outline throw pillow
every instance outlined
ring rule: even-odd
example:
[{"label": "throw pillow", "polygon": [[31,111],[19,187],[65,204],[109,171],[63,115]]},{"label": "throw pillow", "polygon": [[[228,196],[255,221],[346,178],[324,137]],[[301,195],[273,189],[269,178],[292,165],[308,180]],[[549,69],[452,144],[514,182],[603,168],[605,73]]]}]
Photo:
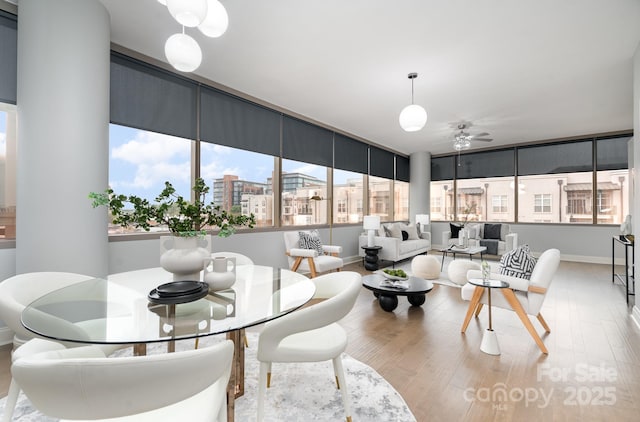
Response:
[{"label": "throw pillow", "polygon": [[501,224],[485,224],[484,227],[484,239],[493,239],[500,240],[501,228]]},{"label": "throw pillow", "polygon": [[409,224],[410,225],[404,225],[400,228],[408,233],[408,240],[418,240],[419,238],[417,226]]},{"label": "throw pillow", "polygon": [[392,224],[388,226],[389,233],[388,236],[391,237],[397,238],[402,240],[402,235],[400,227],[396,224]]},{"label": "throw pillow", "polygon": [[319,254],[323,254],[324,252],[322,247],[322,243],[317,233],[300,231],[299,234],[299,244],[300,248],[305,249],[315,249]]},{"label": "throw pillow", "polygon": [[462,227],[458,226],[455,225],[450,223],[451,238],[457,238],[459,237],[459,233]]},{"label": "throw pillow", "polygon": [[503,255],[500,261],[500,274],[517,277],[519,278],[530,279],[534,267],[537,260],[532,256],[528,245],[523,245]]},{"label": "throw pillow", "polygon": [[407,231],[403,230],[401,232],[402,236],[402,240],[405,241],[409,239],[409,233],[408,235]]}]

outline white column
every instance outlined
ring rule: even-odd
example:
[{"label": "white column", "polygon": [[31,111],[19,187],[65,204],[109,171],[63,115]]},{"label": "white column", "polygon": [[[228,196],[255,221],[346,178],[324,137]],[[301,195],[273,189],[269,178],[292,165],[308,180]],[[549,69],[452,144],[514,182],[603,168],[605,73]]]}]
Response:
[{"label": "white column", "polygon": [[108,13],[99,0],[21,0],[18,13],[18,79],[17,83],[18,135],[17,226],[16,273],[36,271],[67,271],[105,277],[108,272],[107,214],[105,209],[93,209],[87,196],[90,191],[103,191],[108,185],[108,133],[109,113],[110,21]]},{"label": "white column", "polygon": [[415,222],[415,214],[430,214],[430,193],[431,171],[430,160],[431,162],[431,154],[428,152],[418,152],[410,154],[410,209],[409,213],[410,221]]}]

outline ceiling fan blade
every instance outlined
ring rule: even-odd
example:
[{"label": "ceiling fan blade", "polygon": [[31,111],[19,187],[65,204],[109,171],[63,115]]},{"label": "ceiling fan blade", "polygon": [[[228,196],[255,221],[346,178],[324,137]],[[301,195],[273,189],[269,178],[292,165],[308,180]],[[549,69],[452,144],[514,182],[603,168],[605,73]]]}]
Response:
[{"label": "ceiling fan blade", "polygon": [[484,133],[480,133],[471,135],[469,136],[473,139],[474,138],[480,138],[486,136],[490,135],[488,134],[490,133],[482,132]]},{"label": "ceiling fan blade", "polygon": [[473,141],[490,142],[494,140],[491,138],[473,138],[472,141]]}]

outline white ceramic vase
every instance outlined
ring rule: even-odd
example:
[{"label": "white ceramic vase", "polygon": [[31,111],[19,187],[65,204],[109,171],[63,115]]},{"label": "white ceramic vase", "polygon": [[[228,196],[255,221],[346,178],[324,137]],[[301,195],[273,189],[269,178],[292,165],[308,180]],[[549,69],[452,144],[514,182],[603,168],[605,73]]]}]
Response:
[{"label": "white ceramic vase", "polygon": [[199,238],[196,236],[185,237],[175,236],[172,239],[173,243],[173,247],[165,251],[160,258],[160,264],[163,269],[173,274],[173,281],[186,280],[192,280],[196,281],[200,279],[200,272],[202,268],[203,259],[209,256],[209,251],[205,248],[199,246]]},{"label": "white ceramic vase", "polygon": [[[203,281],[207,283],[210,291],[215,291],[228,289],[233,286],[236,280],[236,275],[235,271],[236,267],[236,261],[235,257],[216,257],[212,258],[208,258],[204,260],[204,268]],[[212,264],[210,270],[209,266],[210,262]],[[229,267],[230,263],[232,265],[231,270]]]}]

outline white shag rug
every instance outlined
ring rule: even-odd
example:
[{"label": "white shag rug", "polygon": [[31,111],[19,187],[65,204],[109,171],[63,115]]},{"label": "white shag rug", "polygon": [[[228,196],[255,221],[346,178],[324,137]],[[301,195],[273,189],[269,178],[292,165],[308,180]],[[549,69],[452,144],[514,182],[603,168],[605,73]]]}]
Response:
[{"label": "white shag rug", "polygon": [[[273,364],[271,387],[267,390],[265,408],[265,422],[298,421],[344,421],[345,416],[341,393],[335,386],[332,363],[328,361],[319,363],[297,364]],[[354,422],[416,422],[415,418],[398,392],[373,369],[344,353],[343,364],[352,407],[352,418]],[[258,338],[256,333],[247,333],[249,345],[245,350],[245,394],[235,401],[235,420],[241,422],[255,420],[257,404],[257,385],[259,365],[255,355]],[[50,422],[58,420],[44,416],[33,407],[25,395],[21,393],[18,401],[13,420],[23,422]],[[194,340],[176,342],[176,350],[184,350],[193,348]],[[148,353],[164,352],[164,344],[148,345]],[[217,341],[220,337],[205,338],[200,340],[200,348]],[[115,353],[122,356],[131,354],[131,347]],[[0,400],[0,408],[4,409],[6,397]]]}]

